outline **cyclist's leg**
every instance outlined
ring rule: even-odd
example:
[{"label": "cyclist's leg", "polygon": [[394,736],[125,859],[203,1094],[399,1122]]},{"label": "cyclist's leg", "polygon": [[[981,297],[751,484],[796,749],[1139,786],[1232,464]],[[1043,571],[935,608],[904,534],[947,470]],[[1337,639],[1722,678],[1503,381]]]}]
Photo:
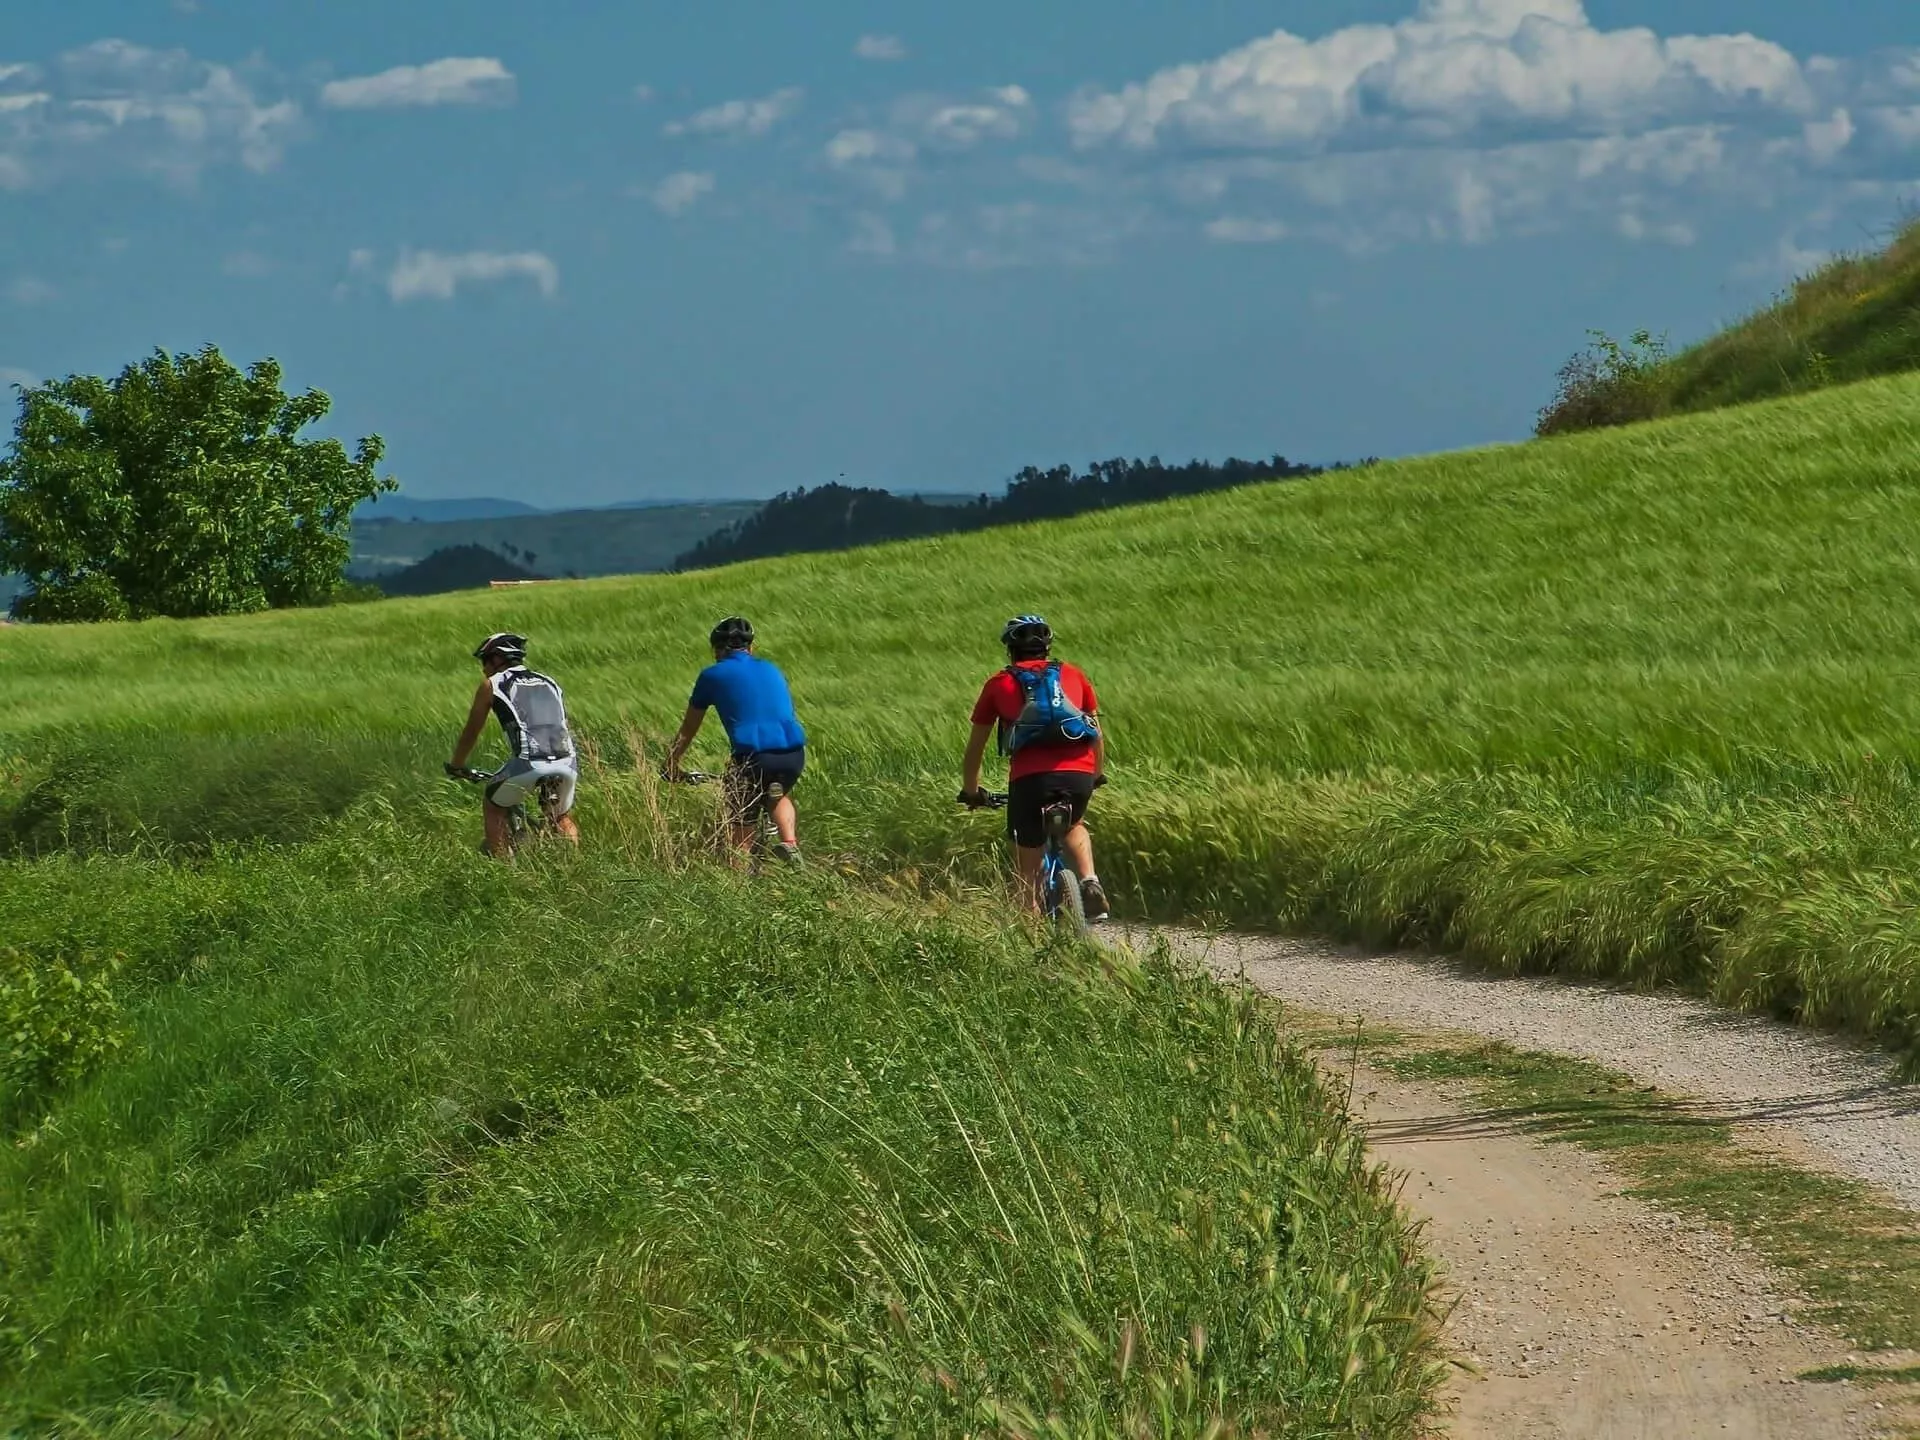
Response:
[{"label": "cyclist's leg", "polygon": [[1008,835],[1013,844],[1015,861],[1013,883],[1015,901],[1024,909],[1035,914],[1043,913],[1042,879],[1045,835],[1044,831],[1045,775],[1035,775],[1014,780],[1009,784],[1007,811]]},{"label": "cyclist's leg", "polygon": [[765,754],[758,756],[756,762],[765,783],[778,783],[783,793],[768,807],[780,844],[792,850],[798,849],[797,812],[792,796],[804,770],[804,751],[794,751],[777,754]]},{"label": "cyclist's leg", "polygon": [[783,795],[771,808],[771,815],[781,843],[791,847],[797,847],[797,811],[790,793]]},{"label": "cyclist's leg", "polygon": [[550,816],[555,832],[572,843],[579,844],[580,832],[573,815],[573,810],[577,792],[578,774],[577,761],[570,760],[564,763],[564,768],[549,771],[549,778],[559,781],[558,803],[551,809]]},{"label": "cyclist's leg", "polygon": [[1083,877],[1097,875],[1094,865],[1092,844],[1088,828],[1083,821],[1074,825],[1065,838],[1065,848],[1077,874]]},{"label": "cyclist's leg", "polygon": [[497,858],[508,858],[513,852],[512,811],[526,801],[537,788],[538,778],[532,763],[517,759],[508,762],[485,788],[484,818],[487,850]]},{"label": "cyclist's leg", "polygon": [[510,858],[513,852],[511,821],[511,810],[488,800],[483,805],[485,843],[487,851],[496,858]]},{"label": "cyclist's leg", "polygon": [[722,784],[729,848],[737,856],[752,853],[766,803],[765,790],[766,778],[750,759],[736,758],[724,774]]}]

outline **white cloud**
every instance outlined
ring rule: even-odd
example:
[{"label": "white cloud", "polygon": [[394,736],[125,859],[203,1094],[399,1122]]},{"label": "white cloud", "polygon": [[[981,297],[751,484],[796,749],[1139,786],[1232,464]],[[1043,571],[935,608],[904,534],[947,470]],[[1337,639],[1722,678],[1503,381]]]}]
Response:
[{"label": "white cloud", "polygon": [[827,144],[823,153],[830,164],[837,168],[847,169],[874,162],[902,163],[913,159],[917,152],[913,144],[893,134],[871,129],[851,129],[839,132]]},{"label": "white cloud", "polygon": [[1223,243],[1244,244],[1269,244],[1284,240],[1292,234],[1291,228],[1283,221],[1240,217],[1221,217],[1207,224],[1204,231],[1209,238]]},{"label": "white cloud", "polygon": [[61,55],[48,66],[12,65],[0,67],[0,188],[20,188],[74,174],[126,169],[189,185],[208,167],[236,163],[257,172],[274,168],[301,127],[302,112],[296,101],[261,93],[274,85],[258,66],[236,68],[197,60],[186,52],[154,50],[119,40],[104,40]]},{"label": "white cloud", "polygon": [[47,304],[57,299],[59,292],[53,285],[39,277],[28,275],[15,278],[6,287],[5,294],[8,301],[16,306],[29,307]]},{"label": "white cloud", "polygon": [[965,104],[942,106],[926,118],[923,129],[928,141],[951,148],[967,149],[990,139],[1012,139],[1021,133],[1027,107],[1022,90],[1022,104]]},{"label": "white cloud", "polygon": [[0,385],[21,387],[30,389],[39,386],[42,382],[42,377],[31,371],[22,368],[9,366],[0,366]]},{"label": "white cloud", "polygon": [[[559,269],[550,258],[539,252],[504,253],[481,251],[458,253],[403,250],[386,278],[386,289],[395,303],[419,299],[452,300],[462,286],[498,283],[519,278],[530,281],[549,299],[559,290]],[[365,271],[372,263],[369,252],[356,251],[350,259],[350,269]]]},{"label": "white cloud", "polygon": [[321,88],[321,102],[336,109],[369,109],[500,104],[510,103],[515,97],[516,79],[497,57],[448,57],[417,66],[399,66],[374,75],[332,81]]},{"label": "white cloud", "polygon": [[1698,238],[1694,226],[1684,222],[1651,223],[1635,211],[1621,213],[1616,223],[1616,230],[1623,238],[1633,241],[1651,241],[1682,247],[1692,246]]},{"label": "white cloud", "polygon": [[229,253],[222,261],[222,273],[231,278],[248,279],[264,278],[274,273],[276,267],[270,258],[257,251],[244,249]]},{"label": "white cloud", "polygon": [[665,133],[675,136],[692,135],[736,138],[764,136],[799,110],[804,100],[804,90],[791,86],[759,99],[730,101],[713,107],[665,127]]},{"label": "white cloud", "polygon": [[892,259],[898,254],[899,246],[893,226],[882,216],[871,213],[862,213],[856,217],[854,232],[848,243],[848,249],[853,253],[879,259]]},{"label": "white cloud", "polygon": [[1422,0],[1414,17],[1391,25],[1354,25],[1311,41],[1281,30],[1208,63],[1174,67],[1116,91],[1085,91],[1070,105],[1070,128],[1079,147],[1118,144],[1131,149],[1232,147],[1301,153],[1611,133],[1760,112],[1804,117],[1814,104],[1814,90],[1799,60],[1778,45],[1747,35],[1661,37],[1650,29],[1599,30],[1579,0]]},{"label": "white cloud", "polygon": [[657,92],[651,84],[641,83],[634,86],[633,97],[638,103],[649,104],[657,98]]},{"label": "white cloud", "polygon": [[908,56],[908,47],[900,37],[889,35],[869,34],[861,37],[855,45],[854,52],[859,59],[878,62],[903,62]]},{"label": "white cloud", "polygon": [[648,194],[652,202],[662,213],[677,218],[686,213],[717,188],[717,179],[712,173],[688,171],[670,175],[657,184]]}]

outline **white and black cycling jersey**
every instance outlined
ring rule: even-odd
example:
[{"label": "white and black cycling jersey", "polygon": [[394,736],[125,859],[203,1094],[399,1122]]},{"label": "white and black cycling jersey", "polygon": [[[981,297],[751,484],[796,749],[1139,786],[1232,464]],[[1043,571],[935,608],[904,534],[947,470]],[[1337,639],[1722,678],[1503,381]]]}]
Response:
[{"label": "white and black cycling jersey", "polygon": [[493,713],[500,722],[513,757],[522,760],[551,760],[573,757],[575,750],[566,718],[562,693],[557,682],[524,666],[514,666],[490,676]]}]

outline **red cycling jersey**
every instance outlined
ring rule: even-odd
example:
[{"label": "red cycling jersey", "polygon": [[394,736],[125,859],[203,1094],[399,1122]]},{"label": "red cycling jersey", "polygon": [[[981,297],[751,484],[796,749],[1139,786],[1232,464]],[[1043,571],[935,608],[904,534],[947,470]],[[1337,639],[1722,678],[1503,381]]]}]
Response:
[{"label": "red cycling jersey", "polygon": [[[1034,743],[1023,747],[1010,758],[1010,781],[1034,775],[1061,772],[1097,773],[1099,768],[1095,741],[1067,744]],[[1020,683],[1004,669],[986,681],[972,713],[973,724],[1011,724],[1018,719],[1025,705],[1025,694]],[[1097,713],[1097,698],[1093,687],[1081,669],[1063,662],[1060,667],[1061,688],[1068,699],[1089,715]],[[1031,671],[1043,670],[1051,661],[1038,659],[1018,662],[1018,668]]]}]

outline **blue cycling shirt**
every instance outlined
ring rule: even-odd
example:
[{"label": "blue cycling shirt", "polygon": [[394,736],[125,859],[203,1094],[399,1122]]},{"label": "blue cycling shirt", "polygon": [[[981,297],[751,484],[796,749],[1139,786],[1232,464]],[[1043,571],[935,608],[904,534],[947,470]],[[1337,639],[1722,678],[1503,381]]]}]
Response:
[{"label": "blue cycling shirt", "polygon": [[689,702],[692,709],[717,709],[736,756],[784,753],[803,748],[807,738],[796,716],[788,683],[777,666],[743,650],[732,652],[700,673]]}]

